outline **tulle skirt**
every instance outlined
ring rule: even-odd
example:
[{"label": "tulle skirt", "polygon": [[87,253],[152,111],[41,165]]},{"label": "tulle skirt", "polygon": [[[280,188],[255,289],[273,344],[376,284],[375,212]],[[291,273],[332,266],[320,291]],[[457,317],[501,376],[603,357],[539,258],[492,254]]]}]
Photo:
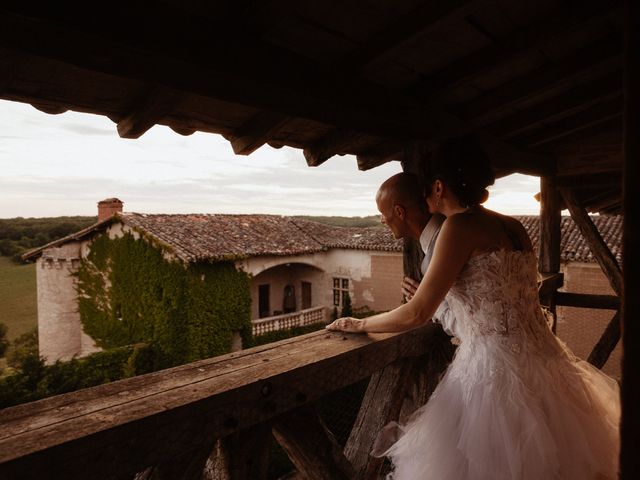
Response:
[{"label": "tulle skirt", "polygon": [[521,351],[489,342],[471,346],[461,345],[453,361],[428,403],[416,411],[406,425],[389,424],[379,435],[372,455],[389,456],[393,464],[393,471],[388,478],[399,480],[581,480],[617,478],[618,465],[620,404],[618,383],[586,362],[576,359],[561,343],[555,352]]}]

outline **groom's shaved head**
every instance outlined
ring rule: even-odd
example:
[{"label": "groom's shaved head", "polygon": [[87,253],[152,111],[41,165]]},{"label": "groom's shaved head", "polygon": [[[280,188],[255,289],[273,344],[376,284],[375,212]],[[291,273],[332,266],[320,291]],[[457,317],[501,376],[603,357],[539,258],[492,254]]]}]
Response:
[{"label": "groom's shaved head", "polygon": [[388,208],[399,205],[407,209],[416,208],[423,213],[427,213],[427,207],[419,180],[417,176],[413,174],[405,172],[401,172],[391,177],[381,184],[376,195],[376,200],[379,204],[384,205]]}]

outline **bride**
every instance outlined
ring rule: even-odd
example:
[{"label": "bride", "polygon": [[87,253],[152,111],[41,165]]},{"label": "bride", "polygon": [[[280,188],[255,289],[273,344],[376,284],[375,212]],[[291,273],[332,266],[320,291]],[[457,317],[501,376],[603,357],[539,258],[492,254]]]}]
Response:
[{"label": "bride", "polygon": [[390,477],[397,480],[584,480],[617,478],[619,443],[619,395],[617,383],[589,364],[576,358],[565,345],[552,334],[538,301],[536,260],[528,234],[517,220],[486,209],[480,205],[489,197],[486,189],[494,180],[488,159],[469,139],[455,139],[444,143],[435,151],[431,162],[425,195],[430,212],[446,216],[428,269],[413,298],[394,310],[364,319],[338,318],[327,329],[349,332],[400,332],[421,326],[430,320],[445,297],[454,315],[443,316],[443,326],[461,340],[454,359],[428,403],[416,411],[405,426],[390,425],[379,434],[373,455],[390,457],[395,468]]}]

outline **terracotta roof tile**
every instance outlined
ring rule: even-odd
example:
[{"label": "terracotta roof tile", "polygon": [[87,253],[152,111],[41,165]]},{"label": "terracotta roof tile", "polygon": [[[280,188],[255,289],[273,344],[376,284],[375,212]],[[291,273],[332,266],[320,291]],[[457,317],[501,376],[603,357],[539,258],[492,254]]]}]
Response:
[{"label": "terracotta roof tile", "polygon": [[[561,221],[561,259],[565,261],[597,262],[577,226],[569,216],[562,216]],[[620,265],[622,262],[622,237],[623,217],[619,215],[595,215],[591,218],[614,256]],[[516,218],[522,223],[532,240],[536,252],[539,247],[539,216],[517,216]]]},{"label": "terracotta roof tile", "polygon": [[[403,244],[401,240],[395,240],[387,227],[338,227],[298,218],[259,214],[238,215],[232,214],[199,214],[179,215],[124,213],[117,216],[123,223],[150,236],[169,247],[177,257],[186,262],[206,260],[220,260],[268,255],[283,256],[312,253],[334,248],[401,252]],[[570,217],[562,217],[561,259],[565,261],[595,262],[596,261],[577,227]],[[621,264],[622,244],[622,216],[591,216],[594,222],[617,260]],[[22,258],[31,258],[41,253],[44,249],[82,238],[106,227],[114,219],[109,219],[27,253]],[[539,240],[539,216],[516,216],[524,225],[537,251]]]},{"label": "terracotta roof tile", "polygon": [[133,213],[125,213],[120,216],[124,224],[145,232],[170,247],[179,258],[187,262],[206,260],[218,260],[269,255],[285,256],[322,251],[326,247],[302,230],[290,218],[274,215],[191,214],[187,215],[149,215]]}]

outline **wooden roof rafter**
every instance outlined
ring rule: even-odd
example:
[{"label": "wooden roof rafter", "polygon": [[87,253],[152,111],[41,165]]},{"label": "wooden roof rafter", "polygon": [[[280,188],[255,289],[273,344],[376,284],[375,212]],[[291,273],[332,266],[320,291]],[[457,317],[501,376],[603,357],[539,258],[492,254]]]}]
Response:
[{"label": "wooden roof rafter", "polygon": [[569,93],[552,97],[531,107],[507,116],[496,122],[489,125],[489,128],[501,138],[509,139],[525,132],[539,127],[552,121],[580,112],[597,104],[611,99],[622,94],[622,84],[621,69],[617,69],[611,73],[594,81],[573,88]]},{"label": "wooden roof rafter", "polygon": [[483,125],[495,120],[500,111],[515,106],[520,102],[539,96],[543,96],[549,92],[567,90],[598,76],[598,70],[614,70],[622,65],[622,37],[616,33],[612,33],[602,38],[597,38],[589,45],[568,57],[551,65],[543,65],[533,72],[527,74],[525,78],[518,77],[503,85],[458,108],[455,112],[463,118],[470,120],[477,124]]},{"label": "wooden roof rafter", "polygon": [[[578,3],[551,1],[544,5],[499,4],[488,0],[440,2],[414,2],[410,0],[375,7],[357,23],[333,22],[319,6],[308,7],[289,0],[202,3],[162,2],[151,12],[143,1],[134,0],[124,9],[108,7],[96,17],[78,2],[65,2],[55,7],[16,3],[0,7],[0,67],[11,68],[13,56],[16,74],[4,80],[3,98],[27,102],[52,114],[69,109],[107,115],[125,136],[139,135],[158,122],[185,136],[199,130],[225,135],[237,154],[248,154],[263,145],[300,147],[312,164],[320,164],[335,154],[356,154],[359,168],[371,168],[391,160],[401,160],[412,142],[431,142],[471,132],[481,135],[499,175],[516,172],[540,175],[556,171],[554,156],[575,154],[566,149],[590,132],[618,128],[614,99],[620,93],[621,15],[618,1],[590,0]],[[414,52],[433,47],[435,35],[445,35],[441,44],[445,50],[451,42],[452,51],[422,65]],[[80,103],[65,82],[68,72],[75,83],[86,77],[97,86],[98,98],[92,99],[87,89]],[[317,38],[307,44],[304,35],[322,30],[330,55],[320,53]],[[612,118],[592,119],[587,116],[609,104]],[[348,2],[332,7],[353,13],[362,7]],[[148,84],[165,90],[154,103]],[[34,74],[41,76],[25,88],[21,78]],[[605,171],[615,170],[618,161],[612,158]],[[461,41],[449,42],[459,30]],[[389,77],[377,73],[391,67]],[[179,30],[181,39],[166,33]],[[183,100],[169,101],[171,94]],[[594,167],[582,165],[583,173]],[[41,82],[45,88],[31,88]],[[529,144],[523,140],[540,138]]]},{"label": "wooden roof rafter", "polygon": [[595,24],[604,24],[609,16],[620,15],[619,1],[615,0],[604,4],[598,1],[582,2],[578,9],[575,5],[563,6],[552,14],[550,18],[546,16],[523,29],[517,29],[505,38],[500,38],[478,51],[471,52],[430,76],[425,78],[410,89],[415,93],[422,96],[426,94],[428,98],[437,97],[443,92],[472,81],[479,76],[486,75],[499,66],[508,64],[516,58],[536,49],[543,48],[550,43],[558,40],[574,30],[585,28]]}]

